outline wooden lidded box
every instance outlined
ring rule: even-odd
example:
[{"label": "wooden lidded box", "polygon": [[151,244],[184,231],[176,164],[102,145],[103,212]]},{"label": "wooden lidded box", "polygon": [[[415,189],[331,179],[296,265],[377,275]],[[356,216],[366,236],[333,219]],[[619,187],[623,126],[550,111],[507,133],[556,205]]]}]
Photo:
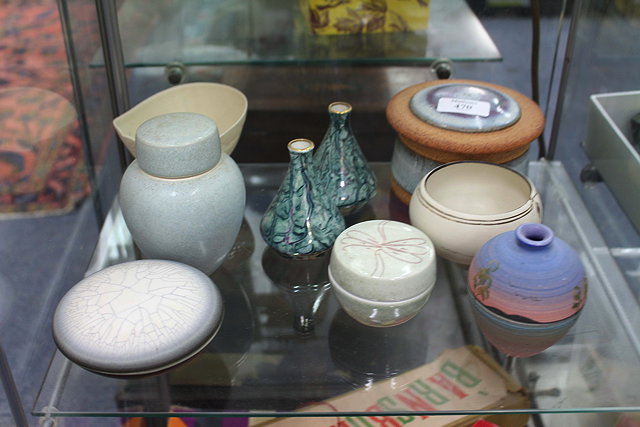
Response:
[{"label": "wooden lidded box", "polygon": [[425,174],[438,165],[454,161],[469,160],[484,161],[506,165],[524,173],[526,169],[528,147],[544,130],[544,116],[538,105],[526,96],[516,91],[499,85],[471,80],[452,79],[432,81],[411,86],[396,94],[387,105],[386,114],[387,120],[398,134],[391,162],[393,192],[407,204],[417,184]]}]

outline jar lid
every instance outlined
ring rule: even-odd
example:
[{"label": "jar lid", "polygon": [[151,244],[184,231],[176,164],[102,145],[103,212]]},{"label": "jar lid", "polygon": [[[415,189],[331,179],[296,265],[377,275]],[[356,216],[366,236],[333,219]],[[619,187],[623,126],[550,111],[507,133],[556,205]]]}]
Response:
[{"label": "jar lid", "polygon": [[410,102],[411,111],[425,122],[440,128],[464,132],[488,132],[506,128],[512,125],[520,119],[521,111],[517,102],[511,97],[502,91],[478,84],[451,83],[426,87],[413,95]]},{"label": "jar lid", "polygon": [[55,342],[64,355],[82,367],[102,374],[120,376],[149,374],[175,365],[193,356],[208,344],[218,331],[223,317],[223,303],[220,293],[209,277],[195,268],[174,261],[156,260],[141,260],[111,266],[87,277],[71,288],[58,304],[53,318],[53,334]]},{"label": "jar lid", "polygon": [[[544,116],[538,105],[528,97],[512,89],[489,83],[458,79],[431,81],[411,86],[397,93],[389,102],[386,109],[386,116],[389,123],[399,135],[399,139],[407,148],[425,158],[441,163],[465,160],[478,160],[496,163],[506,163],[525,154],[531,143],[540,136],[544,128]],[[509,97],[518,105],[520,117],[512,124],[500,129],[480,132],[456,130],[434,125],[421,118],[413,111],[412,102],[417,103],[420,97],[432,92],[419,92],[433,87],[434,93],[446,94],[448,90],[438,91],[439,86],[456,87],[481,87]]]},{"label": "jar lid", "polygon": [[436,272],[435,252],[433,244],[427,235],[413,226],[400,222],[384,220],[372,220],[356,224],[343,231],[337,239],[332,251],[329,269],[335,281],[347,291],[361,298],[378,301],[402,301],[416,296],[431,288],[435,284]]},{"label": "jar lid", "polygon": [[138,163],[141,169],[151,175],[163,178],[181,178],[201,174],[215,167],[221,156],[221,145],[217,125],[212,119],[201,114],[188,112],[162,114],[143,122],[136,131],[136,154]]}]

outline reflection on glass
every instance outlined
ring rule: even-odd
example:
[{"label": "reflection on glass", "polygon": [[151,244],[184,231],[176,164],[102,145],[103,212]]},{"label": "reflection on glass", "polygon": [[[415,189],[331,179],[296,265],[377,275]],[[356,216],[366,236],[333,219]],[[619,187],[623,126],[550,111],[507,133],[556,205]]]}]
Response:
[{"label": "reflection on glass", "polygon": [[263,253],[262,264],[264,271],[288,300],[293,312],[293,329],[302,333],[311,333],[314,328],[314,317],[331,286],[329,282],[327,269],[330,256],[326,255],[308,259],[301,259],[287,258],[280,255],[274,250],[267,247]]},{"label": "reflection on glass", "polygon": [[423,365],[428,346],[428,335],[422,322],[414,318],[400,325],[389,328],[377,328],[365,326],[352,319],[344,310],[340,309],[334,314],[329,331],[328,341],[332,359],[336,367],[344,371],[345,380],[355,386],[363,386],[374,381],[392,377],[410,369]]}]

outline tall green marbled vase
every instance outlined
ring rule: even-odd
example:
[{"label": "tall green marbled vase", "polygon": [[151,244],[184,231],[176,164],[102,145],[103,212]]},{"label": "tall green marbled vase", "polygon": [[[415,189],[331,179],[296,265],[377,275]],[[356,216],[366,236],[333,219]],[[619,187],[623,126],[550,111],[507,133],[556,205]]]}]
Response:
[{"label": "tall green marbled vase", "polygon": [[289,169],[276,195],[262,218],[260,226],[262,236],[266,243],[281,254],[293,257],[312,257],[320,254],[331,248],[339,234],[345,229],[344,219],[328,193],[324,191],[316,178],[312,162],[314,143],[306,139],[296,139],[288,143],[290,158]]},{"label": "tall green marbled vase", "polygon": [[333,102],[328,108],[330,123],[329,127],[315,155],[315,162],[317,166],[319,179],[326,188],[331,188],[335,193],[335,202],[343,215],[349,215],[364,206],[376,194],[376,180],[375,176],[369,167],[352,130],[350,125],[351,105],[345,102]]}]

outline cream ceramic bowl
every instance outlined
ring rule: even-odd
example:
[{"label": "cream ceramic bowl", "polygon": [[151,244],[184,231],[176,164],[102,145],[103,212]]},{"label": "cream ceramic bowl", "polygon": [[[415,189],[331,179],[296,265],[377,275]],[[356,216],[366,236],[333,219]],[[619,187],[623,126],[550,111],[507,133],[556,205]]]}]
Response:
[{"label": "cream ceramic bowl", "polygon": [[188,83],[172,87],[157,93],[146,99],[112,121],[114,128],[128,150],[135,156],[135,136],[137,128],[144,122],[153,117],[169,113],[183,112],[198,113],[213,119],[218,128],[223,152],[230,155],[238,143],[246,118],[248,107],[248,102],[246,96],[236,88],[221,83]]},{"label": "cream ceramic bowl", "polygon": [[415,315],[427,301],[436,280],[435,250],[432,242],[425,234],[413,226],[399,222],[384,220],[372,220],[356,224],[343,231],[337,238],[333,248],[328,269],[330,280],[334,287],[336,296],[343,307],[354,319],[364,324],[375,326],[390,326],[404,322]]},{"label": "cream ceramic bowl", "polygon": [[473,161],[464,161],[445,164],[429,172],[419,183],[412,196],[409,211],[411,223],[430,237],[434,244],[437,254],[447,259],[462,265],[469,265],[473,257],[480,247],[491,238],[501,233],[515,229],[521,224],[529,222],[538,223],[542,221],[542,205],[540,197],[531,181],[523,175],[507,167],[489,163]]}]

